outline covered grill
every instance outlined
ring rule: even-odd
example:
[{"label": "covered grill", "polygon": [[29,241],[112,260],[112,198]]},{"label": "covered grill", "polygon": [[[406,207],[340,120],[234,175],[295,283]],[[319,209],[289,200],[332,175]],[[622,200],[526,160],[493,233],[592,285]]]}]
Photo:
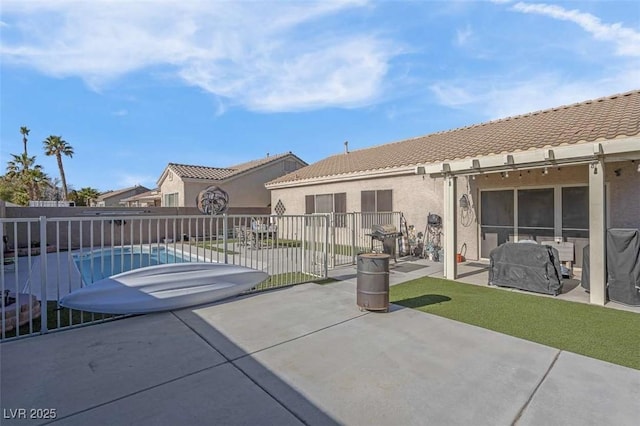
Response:
[{"label": "covered grill", "polygon": [[366,234],[371,237],[371,251],[373,251],[374,241],[378,241],[382,242],[383,248],[383,252],[392,256],[396,261],[396,242],[397,238],[401,237],[402,233],[397,230],[396,226],[389,224],[379,224],[377,225],[372,225],[370,234]]}]

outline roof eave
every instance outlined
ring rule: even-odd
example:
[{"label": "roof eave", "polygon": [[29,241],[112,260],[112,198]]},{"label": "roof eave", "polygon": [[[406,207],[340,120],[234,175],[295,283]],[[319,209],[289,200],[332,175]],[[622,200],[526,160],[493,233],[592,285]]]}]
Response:
[{"label": "roof eave", "polygon": [[284,188],[306,186],[330,183],[337,183],[349,181],[360,180],[370,178],[379,178],[415,174],[415,165],[404,166],[382,169],[369,170],[345,174],[325,176],[281,182],[264,184],[267,189],[280,189]]},{"label": "roof eave", "polygon": [[445,174],[458,175],[473,175],[485,173],[505,171],[521,168],[531,168],[558,165],[582,164],[594,161],[601,157],[608,161],[617,161],[621,159],[640,159],[640,135],[636,136],[559,146],[551,146],[539,149],[516,152],[466,158],[419,165],[415,169],[415,174],[428,174],[434,177],[441,176]]}]

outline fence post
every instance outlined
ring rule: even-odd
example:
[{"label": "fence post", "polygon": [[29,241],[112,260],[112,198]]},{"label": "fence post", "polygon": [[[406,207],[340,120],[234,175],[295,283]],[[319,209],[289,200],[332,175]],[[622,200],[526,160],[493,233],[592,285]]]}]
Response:
[{"label": "fence post", "polygon": [[224,263],[228,265],[228,231],[227,214],[223,213],[223,241]]},{"label": "fence post", "polygon": [[[323,278],[328,278],[328,270],[329,266],[328,263],[329,259],[328,248],[328,244],[325,244],[324,263]],[[325,217],[325,241],[328,242],[329,236],[329,228],[330,224],[329,221],[334,218],[334,214],[332,213]],[[333,228],[332,243],[334,244],[333,251],[334,263],[335,261],[335,226],[332,220],[331,225]]]},{"label": "fence post", "polygon": [[351,216],[351,236],[352,246],[351,250],[352,256],[352,264],[355,265],[356,263],[356,255],[357,257],[356,250],[356,213],[352,211]]},{"label": "fence post", "polygon": [[302,226],[301,232],[302,236],[302,242],[301,265],[301,272],[304,274],[306,271],[306,252],[307,248],[306,239],[306,224],[308,216],[304,215],[301,220]]},{"label": "fence post", "polygon": [[48,273],[47,264],[47,220],[46,216],[39,216],[40,250],[40,256],[41,260],[40,267],[41,293],[41,328],[40,333],[43,334],[47,333],[48,329],[48,320],[47,315],[48,311],[47,292],[47,271]]},{"label": "fence post", "polygon": [[[330,261],[331,259],[331,267],[335,269],[336,259],[336,238],[335,213],[331,212],[327,219],[328,223],[325,226],[330,227],[331,231],[331,239],[330,244],[331,256]],[[327,229],[327,234],[325,240],[328,244],[329,242],[328,237],[330,236]]]}]

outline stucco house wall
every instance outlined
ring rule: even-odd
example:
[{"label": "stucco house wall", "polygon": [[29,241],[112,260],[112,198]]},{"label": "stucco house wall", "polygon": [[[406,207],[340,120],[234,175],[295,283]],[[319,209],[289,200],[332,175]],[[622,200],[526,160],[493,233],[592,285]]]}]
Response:
[{"label": "stucco house wall", "polygon": [[[184,206],[185,201],[185,197],[184,193],[185,183],[180,177],[169,171],[169,174],[159,187],[161,195],[161,206],[166,207],[165,195],[170,194],[177,193],[178,195],[177,206]],[[195,207],[195,200],[193,205]]]},{"label": "stucco house wall", "polygon": [[[286,214],[305,214],[305,196],[346,192],[347,212],[361,211],[361,190],[384,190],[391,189],[393,193],[393,211],[402,211],[409,225],[414,225],[417,232],[424,232],[428,213],[444,214],[444,178],[433,178],[427,175],[407,175],[393,177],[368,179],[273,189],[271,193],[272,212],[279,200],[286,207]],[[458,207],[457,217],[458,253],[464,248],[465,257],[469,260],[478,260],[480,256],[480,192],[484,190],[542,188],[588,185],[588,165],[562,167],[550,167],[547,174],[543,174],[541,169],[522,170],[522,177],[519,171],[512,172],[504,179],[500,173],[490,173],[478,176],[474,179],[460,176],[457,180],[457,195],[458,201],[465,193],[471,203],[467,213],[472,217],[463,217],[462,211]],[[623,161],[624,162],[607,163],[605,172],[609,203],[608,215],[609,227],[640,227],[640,174],[637,170],[637,162]],[[581,259],[581,249],[587,242],[580,239],[574,239],[577,258]]]},{"label": "stucco house wall", "polygon": [[[265,183],[289,173],[285,163],[291,167],[291,162],[295,162],[295,168],[305,167],[305,163],[293,154],[288,155],[281,155],[271,161],[269,157],[261,160],[264,164],[249,168],[219,179],[211,179],[195,177],[181,177],[170,169],[165,171],[159,182],[159,186],[164,207],[166,194],[177,193],[178,197],[177,205],[181,207],[196,207],[196,200],[200,192],[212,186],[217,186],[229,194],[229,208],[268,208],[271,198],[269,192],[265,187]],[[232,172],[232,169],[217,169],[223,172]]]},{"label": "stucco house wall", "polygon": [[188,179],[183,182],[183,188],[184,200],[180,200],[183,206],[188,207],[195,207],[198,194],[203,190],[211,186],[218,186],[229,194],[229,207],[239,208],[240,207],[267,207],[271,201],[269,191],[265,188],[264,183],[288,173],[284,170],[285,158],[280,160],[250,171],[246,173],[218,183],[210,181],[205,181],[192,179]]},{"label": "stucco house wall", "polygon": [[112,193],[107,193],[101,194],[95,204],[96,207],[115,207],[122,206],[121,201],[123,199],[149,191],[149,189],[143,186],[139,185],[131,188],[127,188],[120,190],[112,191]]},{"label": "stucco house wall", "polygon": [[[272,190],[271,198],[272,212],[279,200],[286,207],[286,214],[305,214],[305,196],[338,193],[346,193],[347,212],[362,212],[361,199],[361,192],[369,190],[392,190],[392,209],[403,213],[408,225],[414,225],[417,232],[425,232],[428,213],[434,213],[443,216],[443,196],[444,180],[423,175],[408,175],[402,176],[370,179],[277,189]],[[477,252],[477,223],[474,218],[474,225],[468,229],[459,222],[458,227],[460,245],[466,243],[469,253]],[[466,180],[458,179],[458,192],[462,193],[466,185]]]}]

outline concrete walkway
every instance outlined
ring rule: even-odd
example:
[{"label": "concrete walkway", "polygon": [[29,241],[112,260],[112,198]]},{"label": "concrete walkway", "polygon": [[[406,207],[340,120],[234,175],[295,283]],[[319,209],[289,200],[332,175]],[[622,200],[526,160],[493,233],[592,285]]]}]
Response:
[{"label": "concrete walkway", "polygon": [[[119,425],[173,425],[177,424],[232,425],[346,424],[351,425],[603,425],[635,425],[640,417],[640,372],[395,305],[389,313],[361,312],[355,305],[355,280],[345,268],[342,281],[325,285],[309,284],[243,297],[205,307],[147,315],[0,344],[2,425],[20,424]],[[426,274],[427,269],[392,274],[392,282]],[[45,410],[55,408],[56,419],[28,419],[32,415],[51,414]],[[27,419],[14,418],[24,409]]]}]

